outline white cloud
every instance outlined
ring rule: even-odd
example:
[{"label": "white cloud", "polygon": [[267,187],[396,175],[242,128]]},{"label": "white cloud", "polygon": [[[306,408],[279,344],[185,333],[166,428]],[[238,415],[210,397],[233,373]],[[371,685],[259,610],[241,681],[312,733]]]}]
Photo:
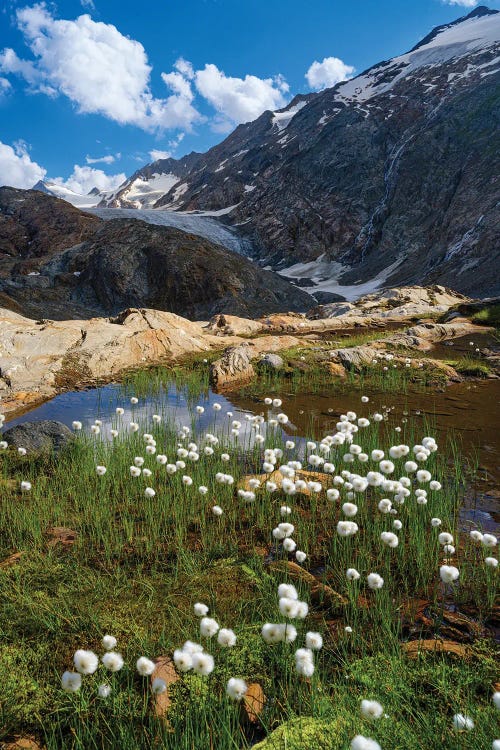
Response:
[{"label": "white cloud", "polygon": [[86,163],[89,164],[103,163],[108,164],[114,163],[116,159],[121,157],[121,154],[117,154],[116,156],[112,155],[108,155],[101,157],[90,157],[88,154],[86,157]]},{"label": "white cloud", "polygon": [[229,123],[244,123],[255,119],[266,110],[274,110],[283,107],[286,103],[285,95],[288,91],[288,86],[282,77],[262,79],[252,75],[246,75],[244,79],[227,76],[213,64],[206,64],[204,69],[195,72],[195,84],[198,91],[219,113],[214,125],[224,126]]},{"label": "white cloud", "polygon": [[11,88],[11,85],[8,79],[1,77],[0,78],[0,97],[7,93]]},{"label": "white cloud", "polygon": [[340,82],[351,78],[355,71],[355,67],[345,64],[341,59],[334,57],[324,58],[322,62],[314,61],[309,68],[305,76],[311,89],[318,91],[331,87]]},{"label": "white cloud", "polygon": [[152,160],[155,161],[162,159],[166,159],[171,157],[172,153],[168,151],[158,150],[152,149],[154,150],[149,151],[149,155]]},{"label": "white cloud", "polygon": [[0,184],[9,185],[18,188],[30,188],[38,181],[44,179],[47,171],[30,158],[26,145],[22,141],[15,142],[14,147],[0,142]]},{"label": "white cloud", "polygon": [[74,20],[55,20],[44,3],[17,10],[17,23],[35,60],[21,60],[12,49],[5,49],[0,55],[0,71],[21,75],[26,80],[31,90],[52,95],[64,94],[73,102],[81,113],[98,113],[121,124],[132,124],[149,131],[167,128],[188,128],[202,118],[192,104],[193,96],[189,81],[178,71],[163,75],[164,82],[174,92],[166,98],[155,98],[150,91],[151,67],[142,44],[121,34],[114,25],[93,21],[89,15],[82,15]]},{"label": "white cloud", "polygon": [[93,1],[94,0],[80,0],[80,5],[81,3],[82,7],[87,8],[91,10],[95,10],[95,5]]},{"label": "white cloud", "polygon": [[471,8],[475,7],[478,3],[478,0],[444,0],[445,3],[451,5],[456,5],[461,6],[467,8]]},{"label": "white cloud", "polygon": [[126,180],[126,175],[123,173],[112,175],[107,175],[101,170],[86,166],[74,165],[73,172],[69,178],[65,179],[58,177],[50,180],[58,185],[65,187],[77,193],[85,195],[96,186],[101,191],[111,191],[115,189]]},{"label": "white cloud", "polygon": [[179,72],[184,76],[190,80],[194,78],[194,70],[192,64],[188,61],[181,57],[176,62],[174,66],[178,72]]}]

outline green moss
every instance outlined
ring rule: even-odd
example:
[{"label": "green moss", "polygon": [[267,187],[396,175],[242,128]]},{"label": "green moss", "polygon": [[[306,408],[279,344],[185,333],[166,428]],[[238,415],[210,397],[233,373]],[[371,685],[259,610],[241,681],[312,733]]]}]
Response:
[{"label": "green moss", "polygon": [[344,724],[341,718],[329,721],[321,720],[310,717],[304,717],[291,720],[283,724],[274,731],[263,741],[254,746],[252,750],[341,750],[344,746]]},{"label": "green moss", "polygon": [[455,363],[455,368],[459,374],[471,377],[486,378],[490,375],[491,371],[487,364],[483,362],[469,358],[464,358]]},{"label": "green moss", "polygon": [[492,326],[496,328],[500,328],[500,304],[495,304],[486,307],[473,314],[471,319],[475,323],[481,325]]}]

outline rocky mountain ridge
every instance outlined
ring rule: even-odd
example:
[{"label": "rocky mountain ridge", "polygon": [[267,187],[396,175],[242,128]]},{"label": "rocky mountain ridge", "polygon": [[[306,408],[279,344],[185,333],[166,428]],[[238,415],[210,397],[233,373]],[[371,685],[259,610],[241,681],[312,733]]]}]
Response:
[{"label": "rocky mountain ridge", "polygon": [[160,160],[141,169],[121,188],[103,202],[108,206],[164,208],[168,210],[214,212],[250,239],[256,260],[322,291],[337,292],[348,298],[383,284],[444,283],[466,293],[489,295],[499,293],[498,275],[491,272],[498,260],[497,228],[499,224],[499,87],[500,13],[481,6],[453,23],[435,29],[409,52],[376,65],[355,78],[319,93],[296,97],[284,110],[263,113],[256,121],[238,126],[224,141],[204,154],[192,153],[180,159]]},{"label": "rocky mountain ridge", "polygon": [[252,317],[283,310],[307,310],[315,303],[310,296],[276,274],[263,270],[246,258],[206,239],[171,227],[155,225],[133,219],[103,220],[80,211],[66,202],[37,191],[28,191],[0,187],[0,304],[16,312],[36,318],[68,319],[117,314],[123,308],[144,305],[198,319],[224,312]]}]

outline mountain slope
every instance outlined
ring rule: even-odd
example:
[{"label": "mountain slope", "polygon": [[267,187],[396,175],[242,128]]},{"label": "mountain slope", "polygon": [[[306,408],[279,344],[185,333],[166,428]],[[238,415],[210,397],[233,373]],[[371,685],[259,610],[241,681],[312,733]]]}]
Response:
[{"label": "mountain slope", "polygon": [[311,297],[276,274],[263,270],[246,258],[203,238],[171,227],[155,225],[133,219],[117,219],[106,221],[82,212],[65,202],[38,191],[1,187],[0,192],[0,305],[29,316],[58,319],[115,314],[126,307],[152,307],[199,320],[221,312],[251,317],[286,310],[305,311],[315,303]]},{"label": "mountain slope", "polygon": [[160,175],[169,174],[172,184],[153,206],[183,211],[202,210],[216,211],[251,239],[256,258],[293,278],[306,277],[320,289],[353,296],[362,284],[442,282],[468,293],[485,295],[499,293],[498,275],[491,273],[499,259],[496,238],[499,221],[500,13],[482,7],[450,24],[437,28],[408,53],[376,65],[355,78],[317,94],[296,97],[283,111],[263,113],[256,121],[239,126],[228,138],[205,154],[191,154],[181,159],[156,162],[139,171],[113,199],[115,205],[141,205],[129,199],[138,193],[137,179],[159,185]]}]

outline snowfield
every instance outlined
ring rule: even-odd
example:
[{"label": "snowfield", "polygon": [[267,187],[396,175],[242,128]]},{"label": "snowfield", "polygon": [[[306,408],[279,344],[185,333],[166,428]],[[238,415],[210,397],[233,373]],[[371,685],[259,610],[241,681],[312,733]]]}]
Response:
[{"label": "snowfield", "polygon": [[209,212],[202,214],[185,213],[158,209],[146,209],[92,208],[88,212],[105,220],[118,219],[132,219],[145,221],[149,223],[164,226],[170,226],[186,232],[200,236],[242,255],[250,255],[251,242],[239,236],[237,232],[217,221],[214,217],[227,211]]}]

